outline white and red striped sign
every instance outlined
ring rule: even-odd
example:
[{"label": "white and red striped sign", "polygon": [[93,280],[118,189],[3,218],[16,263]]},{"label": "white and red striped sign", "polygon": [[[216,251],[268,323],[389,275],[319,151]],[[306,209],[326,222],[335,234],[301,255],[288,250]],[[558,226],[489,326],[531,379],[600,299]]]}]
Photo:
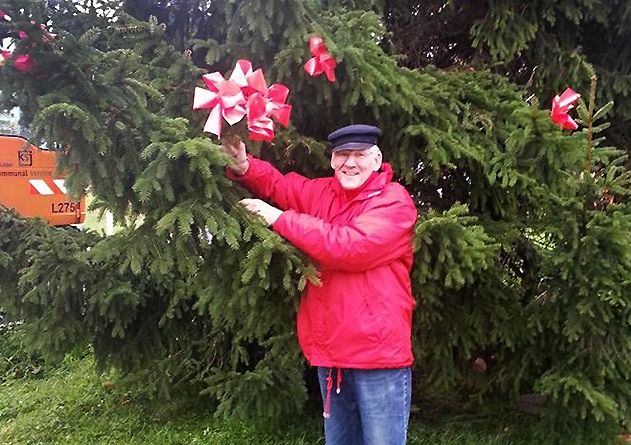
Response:
[{"label": "white and red striped sign", "polygon": [[30,190],[31,194],[40,195],[50,196],[55,195],[65,195],[66,191],[65,184],[63,179],[33,179],[29,180]]}]

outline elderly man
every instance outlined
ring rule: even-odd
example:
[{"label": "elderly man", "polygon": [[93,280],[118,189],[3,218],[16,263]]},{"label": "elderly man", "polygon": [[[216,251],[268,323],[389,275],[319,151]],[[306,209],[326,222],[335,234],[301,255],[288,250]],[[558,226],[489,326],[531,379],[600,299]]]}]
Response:
[{"label": "elderly man", "polygon": [[284,175],[268,163],[247,155],[244,143],[224,143],[224,150],[235,160],[228,170],[229,177],[247,187],[255,196],[274,202],[273,206],[259,199],[245,199],[240,201],[248,210],[261,216],[278,233],[310,257],[318,267],[321,285],[308,284],[297,315],[298,340],[306,359],[317,368],[324,407],[326,444],[331,445],[372,444],[379,445],[403,445],[406,439],[411,393],[411,322],[414,303],[409,275],[413,256],[413,230],[418,212],[405,188],[393,181],[390,164],[382,163],[382,154],[377,144],[380,129],[367,125],[349,125],[328,135],[332,148],[331,161],[334,177],[309,179],[295,173]]}]

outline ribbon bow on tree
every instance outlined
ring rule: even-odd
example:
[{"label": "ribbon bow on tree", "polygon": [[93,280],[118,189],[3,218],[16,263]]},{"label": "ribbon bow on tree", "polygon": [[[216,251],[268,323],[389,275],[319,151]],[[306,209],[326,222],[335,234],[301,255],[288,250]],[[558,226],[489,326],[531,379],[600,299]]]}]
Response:
[{"label": "ribbon bow on tree", "polygon": [[575,102],[580,98],[580,95],[570,88],[567,88],[560,96],[556,95],[553,99],[550,115],[551,115],[551,120],[557,125],[563,129],[576,130],[578,125],[567,112],[574,107]]},{"label": "ribbon bow on tree", "polygon": [[[261,68],[253,71],[251,63],[246,60],[239,60],[231,77],[235,82],[241,86],[241,89],[247,99],[247,104],[248,128],[252,131],[256,132],[256,128],[260,126],[258,121],[264,118],[268,119],[272,118],[285,127],[288,126],[291,109],[291,105],[285,104],[290,90],[285,85],[279,84],[273,84],[268,88]],[[252,134],[250,135],[253,140],[269,140],[273,139],[273,122],[271,127],[268,126],[272,136],[267,137],[263,137],[263,134]]]},{"label": "ribbon bow on tree", "polygon": [[[0,49],[0,67],[4,66],[8,60],[13,59],[13,65],[17,71],[24,72],[24,73],[32,70],[36,64],[35,60],[30,54],[16,54],[8,50]],[[40,43],[51,43],[58,35],[50,32],[44,24],[39,24],[35,21],[31,19],[30,23],[40,30],[32,35],[38,35],[41,33]],[[29,39],[33,36],[24,30],[17,30],[17,36],[19,40],[25,40]],[[4,10],[0,10],[0,20],[7,22],[12,22],[13,20]],[[35,42],[28,46],[33,47],[36,42]],[[12,38],[12,43],[15,43],[15,38]],[[32,31],[31,27],[28,31]]]},{"label": "ribbon bow on tree", "polygon": [[32,69],[34,65],[34,61],[32,57],[28,55],[24,54],[22,55],[18,55],[14,60],[13,64],[15,68],[19,71],[23,72],[27,72]]},{"label": "ribbon bow on tree", "polygon": [[251,63],[246,60],[239,60],[233,74],[235,80],[241,87],[247,99],[247,116],[249,133],[249,139],[257,141],[271,141],[274,136],[274,123],[272,118],[285,127],[288,125],[292,106],[285,103],[290,90],[282,84],[273,84],[268,88],[261,68],[253,72]]},{"label": "ribbon bow on tree", "polygon": [[252,140],[260,140],[271,141],[274,136],[274,125],[272,118],[285,127],[288,127],[291,106],[284,103],[288,95],[289,91],[284,85],[274,84],[265,92],[257,92],[251,95],[248,100],[248,128],[250,131],[249,138]]},{"label": "ribbon bow on tree", "polygon": [[292,106],[285,103],[289,92],[286,86],[277,83],[268,88],[261,68],[253,71],[251,61],[243,59],[238,61],[229,79],[225,79],[217,72],[201,76],[208,89],[196,88],[193,109],[211,108],[211,112],[203,130],[221,137],[221,116],[232,126],[247,115],[249,134],[251,140],[262,140],[271,141],[274,137],[274,123],[272,119],[287,127]]},{"label": "ribbon bow on tree", "polygon": [[335,82],[335,72],[334,72],[337,62],[328,52],[327,48],[322,38],[318,36],[311,36],[309,42],[310,50],[313,56],[313,57],[306,62],[304,66],[305,71],[311,76],[314,77],[324,73],[330,82]]},{"label": "ribbon bow on tree", "polygon": [[212,109],[207,120],[203,131],[212,133],[221,138],[222,117],[231,125],[240,121],[246,113],[245,107],[246,101],[239,85],[231,79],[226,80],[219,72],[202,75],[202,80],[208,89],[196,87],[195,92],[193,106],[193,110],[206,109]]}]

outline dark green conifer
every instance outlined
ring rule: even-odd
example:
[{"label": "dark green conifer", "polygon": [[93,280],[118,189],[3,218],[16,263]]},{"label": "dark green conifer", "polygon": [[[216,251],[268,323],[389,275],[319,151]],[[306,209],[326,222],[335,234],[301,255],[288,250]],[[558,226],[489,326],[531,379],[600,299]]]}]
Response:
[{"label": "dark green conifer", "polygon": [[[306,280],[317,280],[316,269],[302,254],[238,207],[237,202],[246,193],[224,177],[225,159],[214,140],[202,134],[204,112],[191,112],[192,92],[203,72],[226,72],[243,56],[264,69],[269,82],[282,82],[291,88],[292,125],[269,144],[250,143],[251,150],[285,170],[297,170],[309,176],[327,174],[327,153],[323,141],[328,131],[352,122],[376,123],[385,131],[380,146],[420,208],[412,286],[419,305],[415,313],[416,397],[456,397],[489,407],[497,400],[515,401],[520,394],[537,392],[548,396],[541,432],[568,439],[605,440],[629,419],[631,356],[628,282],[631,276],[627,171],[620,151],[606,146],[600,136],[610,104],[597,111],[588,90],[581,90],[580,130],[570,134],[554,126],[536,99],[526,104],[523,92],[499,75],[483,70],[408,69],[392,52],[387,28],[373,2],[253,1],[196,3],[205,12],[188,39],[176,40],[159,20],[139,21],[117,10],[108,15],[95,11],[73,14],[72,1],[60,1],[48,9],[42,1],[8,0],[11,22],[0,22],[0,31],[13,36],[31,21],[50,23],[58,38],[45,43],[32,36],[16,45],[38,61],[34,70],[20,73],[8,63],[1,69],[4,106],[20,105],[37,141],[58,149],[73,193],[92,192],[97,208],[110,209],[126,228],[112,237],[55,229],[2,212],[0,226],[0,305],[25,321],[34,343],[50,355],[61,355],[75,347],[91,343],[100,367],[112,367],[153,383],[157,394],[180,388],[201,392],[217,402],[217,414],[277,415],[296,412],[305,403],[304,367],[294,336],[294,313]],[[339,63],[336,83],[305,75],[309,34],[321,34]]]}]

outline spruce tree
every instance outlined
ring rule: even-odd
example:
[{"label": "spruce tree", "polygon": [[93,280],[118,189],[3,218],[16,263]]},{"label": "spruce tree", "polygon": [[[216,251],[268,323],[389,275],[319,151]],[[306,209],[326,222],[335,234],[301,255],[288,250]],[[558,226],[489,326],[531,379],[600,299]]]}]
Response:
[{"label": "spruce tree", "polygon": [[631,55],[628,43],[631,31],[631,3],[623,0],[592,1],[574,0],[560,2],[519,0],[498,1],[488,0],[432,0],[421,3],[394,0],[384,4],[384,18],[393,35],[392,43],[403,56],[407,67],[420,67],[432,64],[444,69],[467,66],[479,69],[490,69],[525,87],[529,94],[534,94],[547,101],[569,85],[584,91],[588,90],[592,68],[599,77],[598,94],[603,103],[615,100],[616,106],[612,113],[612,128],[606,135],[622,147],[628,147],[631,136],[628,129],[631,118],[631,62]]},{"label": "spruce tree", "polygon": [[[599,138],[610,104],[595,112],[595,91],[581,90],[586,100],[579,107],[582,129],[570,134],[551,124],[548,111],[503,77],[484,70],[411,69],[401,66],[376,2],[243,1],[209,3],[202,21],[209,35],[175,39],[155,16],[141,22],[118,10],[77,12],[75,3],[10,0],[5,10],[12,20],[0,22],[0,32],[15,37],[25,29],[29,38],[17,40],[14,54],[29,54],[36,63],[30,71],[18,71],[9,60],[1,69],[4,106],[20,105],[37,141],[57,149],[73,194],[93,193],[97,209],[110,209],[125,229],[111,237],[57,229],[3,211],[0,229],[0,305],[25,321],[34,343],[51,357],[90,343],[101,368],[114,367],[166,394],[176,389],[200,392],[217,403],[215,413],[275,416],[302,408],[306,397],[303,363],[294,336],[294,312],[306,280],[318,280],[310,260],[235,204],[245,193],[225,177],[226,160],[215,140],[201,133],[205,114],[191,111],[193,90],[203,72],[229,72],[237,59],[246,57],[272,81],[288,85],[293,109],[290,129],[279,129],[273,143],[248,143],[252,151],[284,170],[296,170],[310,177],[327,173],[326,133],[342,125],[355,122],[379,124],[385,134],[379,145],[419,207],[413,286],[418,305],[414,324],[416,398],[456,397],[486,406],[534,391],[548,396],[540,432],[558,434],[559,442],[589,436],[593,443],[607,440],[629,417],[629,277],[628,179],[622,154]],[[336,83],[308,76],[301,68],[309,56],[307,40],[313,33],[322,35],[338,63]],[[46,23],[57,37],[42,40],[40,23]]]}]

